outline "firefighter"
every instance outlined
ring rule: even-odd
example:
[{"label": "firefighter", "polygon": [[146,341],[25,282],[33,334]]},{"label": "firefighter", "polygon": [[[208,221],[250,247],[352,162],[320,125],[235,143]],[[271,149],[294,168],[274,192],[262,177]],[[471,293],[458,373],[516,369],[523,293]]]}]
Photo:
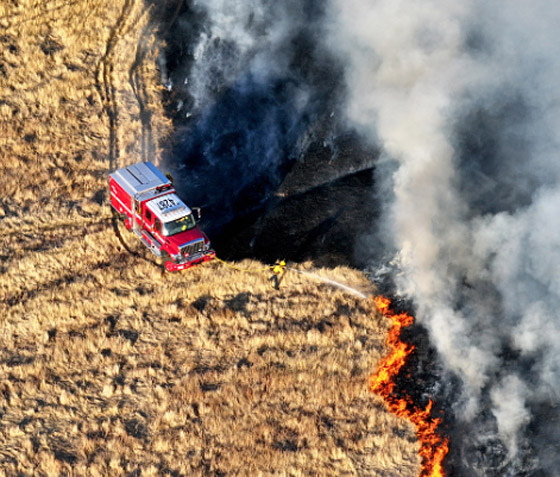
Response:
[{"label": "firefighter", "polygon": [[272,274],[269,280],[274,283],[274,288],[279,291],[279,286],[285,272],[286,262],[283,260],[277,260],[272,268]]}]

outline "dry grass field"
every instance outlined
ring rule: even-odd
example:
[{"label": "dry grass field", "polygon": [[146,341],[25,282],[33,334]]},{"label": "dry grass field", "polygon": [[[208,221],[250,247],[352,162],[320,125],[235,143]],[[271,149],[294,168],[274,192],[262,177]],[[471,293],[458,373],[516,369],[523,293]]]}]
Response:
[{"label": "dry grass field", "polygon": [[[0,475],[92,476],[143,475],[340,475],[413,476],[419,473],[418,447],[413,427],[388,413],[381,399],[368,391],[368,378],[384,352],[388,323],[376,312],[372,300],[362,300],[296,273],[288,273],[279,292],[270,287],[266,273],[242,273],[213,262],[179,274],[165,274],[119,224],[113,223],[107,204],[107,174],[114,168],[147,159],[157,160],[172,128],[163,111],[154,60],[159,46],[151,10],[140,0],[4,0],[0,10]],[[321,269],[319,273],[366,291],[370,285],[360,273],[347,268]],[[240,267],[261,268],[262,264],[246,260]],[[297,265],[310,270],[312,263]]]}]

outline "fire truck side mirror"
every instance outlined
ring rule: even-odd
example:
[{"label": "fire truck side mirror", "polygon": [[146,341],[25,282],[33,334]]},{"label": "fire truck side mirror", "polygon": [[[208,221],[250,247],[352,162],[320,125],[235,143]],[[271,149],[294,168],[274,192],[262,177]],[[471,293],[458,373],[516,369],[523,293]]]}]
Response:
[{"label": "fire truck side mirror", "polygon": [[191,209],[197,221],[200,221],[201,219],[201,208],[197,207],[195,207]]}]

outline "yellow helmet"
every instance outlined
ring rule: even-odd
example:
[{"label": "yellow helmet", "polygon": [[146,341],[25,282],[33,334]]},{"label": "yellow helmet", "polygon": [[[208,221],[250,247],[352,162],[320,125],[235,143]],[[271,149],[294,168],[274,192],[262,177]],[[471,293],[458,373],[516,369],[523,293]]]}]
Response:
[{"label": "yellow helmet", "polygon": [[280,263],[281,266],[285,266],[286,264],[286,263],[283,259]]}]

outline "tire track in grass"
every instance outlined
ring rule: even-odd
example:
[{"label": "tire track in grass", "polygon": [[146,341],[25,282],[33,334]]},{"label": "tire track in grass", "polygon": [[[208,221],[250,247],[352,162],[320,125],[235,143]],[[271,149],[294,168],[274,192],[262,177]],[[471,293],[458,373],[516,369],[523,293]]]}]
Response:
[{"label": "tire track in grass", "polygon": [[[150,7],[129,24],[136,2],[135,0],[125,0],[119,17],[112,30],[106,45],[106,50],[96,69],[95,76],[96,88],[102,100],[103,109],[107,116],[109,125],[109,169],[112,171],[118,168],[120,155],[120,148],[118,135],[119,121],[119,110],[117,90],[114,77],[115,53],[119,41],[139,22],[143,15],[150,11]],[[119,215],[113,214],[112,223],[115,235],[121,244],[127,252],[150,263],[159,268],[158,264],[144,255],[135,251],[128,245],[121,232],[119,225],[121,221]],[[139,103],[140,111],[144,109],[143,103]],[[143,119],[143,134],[145,128]]]},{"label": "tire track in grass", "polygon": [[142,143],[141,152],[143,161],[153,161],[155,154],[155,147],[152,128],[151,118],[152,114],[147,106],[148,100],[148,95],[143,73],[146,56],[149,50],[149,46],[146,40],[154,31],[154,26],[149,22],[143,29],[137,44],[135,58],[129,70],[129,83],[139,107],[139,114],[142,127]]}]

